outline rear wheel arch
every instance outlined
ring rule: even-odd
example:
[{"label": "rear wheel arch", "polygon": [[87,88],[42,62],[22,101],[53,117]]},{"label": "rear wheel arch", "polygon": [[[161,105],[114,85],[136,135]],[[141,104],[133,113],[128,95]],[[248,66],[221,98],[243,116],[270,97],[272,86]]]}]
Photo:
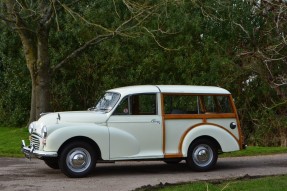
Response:
[{"label": "rear wheel arch", "polygon": [[198,140],[203,139],[211,141],[218,152],[221,152],[222,149],[218,141],[214,138],[210,136],[202,136],[198,137],[191,142],[188,148],[189,149],[193,143],[197,141]]},{"label": "rear wheel arch", "polygon": [[190,128],[184,135],[181,139],[180,146],[179,144],[179,149],[182,153],[184,157],[187,157],[187,153],[190,145],[194,141],[198,139],[203,138],[209,139],[214,142],[214,143],[217,147],[219,152],[227,152],[239,150],[239,146],[238,141],[233,135],[232,133],[231,133],[227,130],[223,128],[219,128],[215,126],[211,125],[200,125],[202,126],[198,126]]}]

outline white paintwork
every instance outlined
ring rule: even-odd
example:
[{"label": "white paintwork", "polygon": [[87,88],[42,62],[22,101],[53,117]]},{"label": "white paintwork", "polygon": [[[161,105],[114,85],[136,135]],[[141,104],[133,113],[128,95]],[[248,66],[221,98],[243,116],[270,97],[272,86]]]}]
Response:
[{"label": "white paintwork", "polygon": [[47,143],[45,147],[44,148],[45,151],[57,151],[64,142],[69,139],[73,137],[85,137],[90,139],[97,143],[101,151],[101,152],[103,159],[107,160],[110,158],[109,155],[109,132],[107,127],[106,126],[102,126],[90,124],[80,124],[74,125],[70,124],[70,125],[65,126],[53,131],[48,137],[46,143]]},{"label": "white paintwork", "polygon": [[126,159],[147,158],[163,158],[162,147],[162,118],[157,115],[138,115],[136,116],[111,116],[108,122],[108,126],[110,130],[110,156],[112,160]]},{"label": "white paintwork", "polygon": [[107,91],[111,92],[115,92],[119,93],[123,96],[124,96],[136,93],[159,93],[157,92],[166,93],[181,93],[208,94],[225,94],[229,96],[230,92],[222,88],[213,86],[199,86],[179,85],[139,85],[137,86],[130,86],[112,89]]},{"label": "white paintwork", "polygon": [[[109,116],[109,114],[103,112],[87,111],[71,111],[69,112],[63,112],[49,113],[41,117],[38,121],[40,123],[48,124],[63,123],[102,123],[106,122],[106,121]],[[60,117],[60,119],[58,119],[58,114]]]},{"label": "white paintwork", "polygon": [[229,133],[225,130],[212,125],[201,125],[189,131],[189,132],[185,137],[182,146],[182,153],[185,158],[186,158],[188,149],[193,140],[194,140],[199,137],[204,136],[208,136],[213,138],[218,141],[221,147],[223,152],[228,152],[235,151],[240,149],[238,144],[235,138]]},{"label": "white paintwork", "polygon": [[179,85],[172,85],[174,86],[168,85],[160,85],[156,86],[159,87],[162,93],[183,93],[206,94],[230,94],[230,92],[222,88],[213,86],[197,86]]},{"label": "white paintwork", "polygon": [[[37,121],[33,122],[34,128],[34,132],[41,138],[41,129],[45,126],[48,131],[48,135],[45,141],[45,146],[43,143],[44,139],[40,138],[40,149],[34,153],[41,153],[40,157],[46,154],[53,153],[52,157],[64,143],[71,138],[76,137],[85,137],[90,139],[97,143],[101,151],[103,160],[114,160],[145,159],[164,158],[164,154],[178,154],[182,153],[185,158],[187,155],[187,151],[192,141],[201,136],[210,136],[217,140],[224,152],[239,150],[238,140],[240,139],[240,133],[237,128],[234,131],[229,128],[231,121],[236,123],[236,119],[207,119],[207,122],[216,124],[226,128],[225,130],[216,126],[208,125],[197,126],[191,129],[195,125],[203,123],[202,119],[168,119],[162,122],[161,105],[161,93],[188,94],[230,95],[229,91],[218,87],[204,86],[162,85],[143,85],[139,86],[132,86],[119,88],[108,90],[108,92],[116,92],[121,95],[120,99],[114,108],[108,112],[83,111],[79,112],[62,112],[50,113],[43,116]],[[153,93],[157,94],[157,115],[111,115],[125,95],[140,94],[143,93]],[[163,136],[163,129],[165,126],[165,133]],[[165,136],[165,143],[162,141]],[[182,147],[181,151],[177,150]],[[163,144],[166,144],[164,149]],[[187,133],[190,128],[191,130]]]},{"label": "white paintwork", "polygon": [[235,118],[222,118],[220,119],[207,119],[207,123],[217,124],[224,128],[233,134],[238,140],[240,139],[239,134],[238,128],[232,129],[230,127],[230,123],[234,122],[238,127],[237,122]]},{"label": "white paintwork", "polygon": [[166,144],[165,153],[170,154],[176,154],[180,152],[178,149],[181,138],[186,131],[191,127],[197,124],[202,123],[202,119],[191,119],[193,120],[187,119],[180,119],[182,120],[176,119],[168,119],[170,120],[165,120],[166,138]]}]

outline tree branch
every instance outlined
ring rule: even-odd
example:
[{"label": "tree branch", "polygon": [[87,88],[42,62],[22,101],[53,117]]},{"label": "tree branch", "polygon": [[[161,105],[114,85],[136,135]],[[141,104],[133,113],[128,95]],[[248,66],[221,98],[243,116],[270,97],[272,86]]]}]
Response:
[{"label": "tree branch", "polygon": [[244,33],[248,36],[246,37],[250,38],[250,36],[247,30],[240,24],[233,21],[232,21],[235,25],[239,26],[242,30],[243,32],[244,30]]},{"label": "tree branch", "polygon": [[65,4],[63,4],[58,0],[56,1],[72,16],[75,20],[78,17],[79,18],[86,23],[92,26],[98,27],[99,28],[106,32],[111,33],[109,32],[114,32],[109,29],[101,25],[94,23],[93,23],[89,21],[85,18],[80,15],[79,13],[75,12]]},{"label": "tree branch", "polygon": [[[74,11],[65,4],[62,4],[59,0],[55,0],[75,19],[76,19],[78,18],[88,24],[99,28],[103,30],[106,34],[100,35],[86,42],[86,43],[75,50],[55,66],[53,67],[52,71],[55,71],[62,67],[63,65],[67,64],[70,60],[78,55],[82,52],[88,47],[93,45],[98,44],[105,40],[113,37],[116,35],[128,37],[132,37],[127,33],[124,33],[128,30],[130,30],[138,26],[149,17],[154,12],[150,10],[154,10],[157,6],[153,6],[145,7],[145,9],[138,4],[134,3],[134,4],[128,1],[123,1],[124,3],[131,12],[132,14],[130,18],[120,24],[115,30],[109,29],[103,26],[96,23],[93,23],[89,21],[78,13]],[[153,37],[159,46],[165,49],[166,50],[173,50],[164,47],[156,40],[154,35],[150,32],[149,32]],[[136,23],[129,27],[125,27],[130,23],[134,21],[136,21]],[[147,15],[143,14],[145,13],[149,13]],[[134,6],[138,6],[135,9]]]},{"label": "tree branch", "polygon": [[88,41],[82,46],[81,46],[75,50],[70,54],[66,57],[54,67],[53,66],[52,71],[56,71],[57,70],[67,63],[68,63],[69,60],[75,57],[80,54],[83,50],[92,45],[98,44],[105,40],[114,36],[114,33],[109,33],[111,34],[101,35],[100,35]]},{"label": "tree branch", "polygon": [[156,38],[152,32],[150,31],[145,27],[143,27],[151,36],[157,44],[157,45],[167,51],[178,50],[179,50],[179,48],[175,49],[172,49],[165,47],[162,45],[161,44]]},{"label": "tree branch", "polygon": [[42,7],[41,9],[42,15],[40,20],[40,24],[46,27],[48,27],[48,24],[49,26],[52,20],[53,14],[53,5],[52,7],[54,0],[48,0],[50,1],[50,5],[45,5],[47,4],[43,2],[45,1],[41,2],[44,4],[40,6]]},{"label": "tree branch", "polygon": [[15,24],[16,22],[16,20],[9,19],[5,17],[2,15],[0,15],[0,20],[2,20],[8,23],[12,23]]}]

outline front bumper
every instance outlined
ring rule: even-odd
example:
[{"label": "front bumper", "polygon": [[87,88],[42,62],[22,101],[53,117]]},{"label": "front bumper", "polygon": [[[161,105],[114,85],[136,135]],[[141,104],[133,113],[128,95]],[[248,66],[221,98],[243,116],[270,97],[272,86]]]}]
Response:
[{"label": "front bumper", "polygon": [[35,158],[52,157],[58,157],[58,153],[56,152],[51,152],[36,150],[35,149],[33,145],[27,146],[26,147],[25,142],[26,141],[22,140],[22,145],[21,150],[25,155],[25,157],[31,159],[31,158]]}]

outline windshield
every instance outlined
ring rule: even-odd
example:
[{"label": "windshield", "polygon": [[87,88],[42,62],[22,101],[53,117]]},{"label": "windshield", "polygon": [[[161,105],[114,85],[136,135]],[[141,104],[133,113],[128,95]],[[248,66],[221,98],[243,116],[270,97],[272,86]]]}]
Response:
[{"label": "windshield", "polygon": [[111,111],[116,104],[120,97],[120,94],[111,92],[107,92],[99,101],[94,109],[94,110],[99,111],[99,110],[108,112]]}]

